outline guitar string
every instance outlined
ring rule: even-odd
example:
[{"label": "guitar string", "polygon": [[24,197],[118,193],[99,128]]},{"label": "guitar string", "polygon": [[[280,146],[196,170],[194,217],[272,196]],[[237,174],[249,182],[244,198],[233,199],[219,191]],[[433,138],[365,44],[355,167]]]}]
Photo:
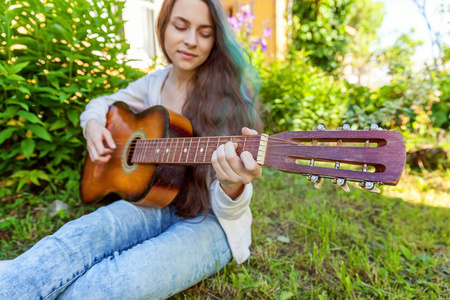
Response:
[{"label": "guitar string", "polygon": [[[289,140],[285,140],[280,138],[268,137],[271,142],[270,146],[275,147],[295,147],[300,146],[305,144],[301,142],[294,142]],[[245,138],[247,147],[250,148],[255,146],[259,146],[260,142],[260,136],[254,136]],[[144,141],[153,141],[149,148],[148,145],[143,145],[148,147],[144,151],[153,151],[159,148],[158,143],[166,139],[163,138],[156,139],[148,139]],[[236,142],[242,142],[242,136],[230,136],[226,137],[214,137],[218,139],[218,143],[222,139],[228,138],[232,139],[234,138],[239,140]],[[286,162],[286,159],[281,157],[274,157],[276,158],[271,158],[271,162],[274,163]],[[272,151],[268,151],[265,155],[275,155],[284,156],[289,154],[277,152]],[[205,158],[208,162],[212,158],[212,154],[208,154],[208,149],[205,154]],[[172,138],[175,139],[191,139],[191,141],[194,139],[198,139],[199,137],[183,137],[179,138]],[[363,172],[362,170],[358,170],[344,169],[341,166],[340,170],[356,172]],[[175,148],[170,150],[174,151],[180,151],[184,148],[180,146]],[[344,165],[363,166],[363,164],[354,164],[344,163]],[[335,169],[334,167],[316,166],[311,167],[321,167],[329,169]],[[203,143],[206,141],[200,141],[197,145],[198,148]],[[324,162],[331,163],[336,162],[334,160],[328,160]],[[309,167],[309,165],[303,164],[296,164],[296,165]],[[136,146],[130,148],[130,150],[135,150]],[[200,164],[194,161],[193,164]],[[370,173],[379,173],[375,171]],[[156,140],[156,145],[151,145],[155,143]],[[112,155],[115,156],[122,156],[120,155]],[[251,140],[247,142],[248,138]],[[343,164],[342,160],[339,161]],[[116,140],[117,143],[120,140]],[[118,147],[119,149],[124,147]],[[189,156],[186,159],[188,160]]]},{"label": "guitar string", "polygon": [[[220,137],[213,137],[214,139],[218,139],[218,143],[222,139],[230,138],[231,141],[233,138],[237,139],[237,142],[242,142],[243,138],[246,142],[247,149],[255,146],[259,146],[260,140],[260,136],[222,136]],[[295,147],[305,145],[304,143],[300,142],[294,142],[289,140],[285,140],[280,138],[270,137],[269,135],[269,139],[272,143],[269,145],[272,147]],[[144,145],[141,147],[145,147],[145,151],[154,151],[159,148],[158,143],[168,139],[162,138],[157,139],[148,139],[144,140]],[[191,139],[191,141],[194,139],[201,139],[205,137],[179,137],[171,139]],[[284,153],[278,153],[269,150],[265,154],[278,155],[289,155]],[[182,151],[183,147],[175,147],[174,149],[169,147],[172,152]],[[120,145],[115,150],[119,150],[124,147],[120,147],[122,143],[118,142],[126,139],[117,139],[115,143]],[[136,151],[136,142],[130,147],[130,151]],[[199,141],[196,147],[200,147],[204,141]],[[146,145],[146,141],[151,141],[150,146]],[[118,154],[112,156],[116,157],[121,155],[116,152]],[[190,159],[187,155],[186,160]],[[210,155],[206,153],[209,159]],[[274,143],[275,140],[278,143]],[[282,159],[278,161],[284,161]],[[250,139],[250,141],[246,140]],[[206,150],[207,152],[210,150]]]},{"label": "guitar string", "polygon": [[[337,161],[341,163],[341,170],[348,170],[343,168],[342,169],[342,165],[363,166],[363,163],[353,162],[354,163],[343,161],[345,160],[334,160],[329,159],[325,160],[321,160],[316,162],[323,163],[333,163]],[[277,163],[284,162],[289,164],[293,164],[293,162],[287,162],[285,158],[279,156],[283,156],[287,154],[283,153],[278,153],[274,152],[270,154],[276,155],[280,155],[273,158],[271,158],[270,161],[272,163]],[[206,159],[207,157],[208,163],[206,164],[210,164],[209,162],[212,157],[212,154],[208,153],[207,153],[205,157]],[[334,165],[329,167],[325,166],[318,166],[311,166],[313,167],[320,167],[332,169],[335,169]],[[308,166],[310,165],[304,164],[297,164],[295,165],[304,166]],[[158,163],[167,163],[170,161],[162,161]],[[190,163],[199,164],[201,163],[195,162],[188,162]],[[311,160],[305,158],[304,161],[306,161]],[[121,155],[112,155],[116,157]],[[360,171],[358,170],[349,170],[352,171]]]},{"label": "guitar string", "polygon": [[[261,135],[257,135],[255,136],[231,136],[209,137],[180,137],[158,138],[154,138],[144,139],[144,141],[160,141],[170,139],[204,139],[208,138],[213,139],[237,139],[237,141],[245,139],[254,139],[259,141]],[[293,145],[297,145],[303,142],[297,142],[269,136],[267,140],[274,141],[279,141],[283,143],[288,143]],[[320,143],[321,142],[337,142],[345,138],[341,137],[334,137],[335,141],[329,141],[329,138],[327,138],[327,141],[323,141],[319,138],[314,140]],[[369,143],[377,143],[377,141],[369,138],[363,138],[364,142],[369,140]],[[353,143],[358,142],[348,138],[342,143]],[[128,141],[128,139],[117,139],[113,141],[119,142]],[[353,138],[356,139],[361,140],[361,138]],[[363,144],[363,141],[359,142]],[[305,142],[306,143],[312,143],[310,142]]]},{"label": "guitar string", "polygon": [[[335,170],[339,170],[347,172],[348,171],[354,172],[371,173],[382,173],[384,172],[379,172],[375,169],[371,169],[367,171],[363,171],[363,164],[358,164],[342,163],[342,160],[341,163],[341,168],[337,169],[333,166],[329,165],[331,166],[318,165],[312,166],[305,164],[298,164],[291,162],[287,162],[285,161],[287,160],[279,158],[281,159],[277,159],[271,160],[271,163],[287,163],[290,165],[297,165],[300,167],[308,167]],[[181,164],[195,164],[197,165],[202,164],[206,164],[208,165],[212,163],[210,163],[211,155],[207,155],[206,158],[207,163],[199,163],[191,162],[179,163]],[[336,161],[331,160],[329,161],[319,161],[322,163],[328,163],[332,164]],[[160,162],[155,162],[155,164],[170,164],[170,162],[167,162],[164,161]],[[356,169],[356,170],[347,168],[350,166],[354,166],[355,168],[359,167],[362,169]]]},{"label": "guitar string", "polygon": [[[295,142],[283,140],[280,139],[275,142],[274,143],[271,139],[270,142],[270,146],[275,146],[273,147],[282,146],[294,146],[292,147],[301,146],[315,146],[308,142]],[[329,146],[346,147],[345,144],[353,144],[350,146],[355,147],[365,147],[363,142],[347,141],[346,142],[342,142],[342,146],[332,145]],[[151,141],[151,143],[159,143],[162,141],[167,140],[169,139],[148,139],[143,141],[146,142]],[[331,143],[336,143],[339,141],[328,141],[326,142],[319,142],[318,146],[327,146]],[[247,141],[246,145],[250,145],[247,143],[255,143],[259,146],[260,140],[254,140],[252,141]],[[121,146],[126,144],[127,143],[118,142],[118,140],[115,140],[115,144]],[[207,143],[207,141],[200,141],[199,146],[203,143]],[[184,138],[172,138],[175,139],[183,139],[187,140]],[[361,144],[361,146],[353,145],[355,144]],[[241,142],[242,144],[242,141],[236,141],[237,143]]]},{"label": "guitar string", "polygon": [[[296,144],[288,143],[270,143],[271,148],[282,147],[285,149],[294,147],[303,146],[310,147],[314,145],[307,145],[300,143]],[[130,151],[134,151],[138,148],[141,149],[145,147],[145,152],[151,151],[155,151],[162,148],[158,145],[141,145],[140,147],[134,146],[129,147]],[[246,148],[253,148],[254,151],[259,145],[259,141],[254,141],[246,143]],[[183,147],[170,147],[170,146],[165,149],[170,149],[171,152],[176,151],[183,151]],[[269,150],[265,153],[270,154],[287,155],[290,153],[276,153],[271,150]],[[327,145],[321,145],[318,147],[334,147],[345,148],[345,146]],[[125,147],[120,145],[114,150],[119,151]],[[204,146],[201,144],[206,142],[202,142],[196,146],[198,148]],[[360,146],[355,148],[359,148],[363,149],[367,147]],[[209,149],[205,151],[211,151]]]},{"label": "guitar string", "polygon": [[[158,149],[169,149],[172,151],[182,151],[188,148],[179,146],[175,147],[167,147],[155,145],[139,145],[139,147],[134,145],[129,147],[130,151],[131,150],[141,149],[145,147],[145,151],[154,151]],[[270,150],[270,148],[274,148],[281,147],[286,149],[289,148],[294,148],[299,146],[310,147],[315,146],[313,145],[304,144],[300,143],[295,145],[288,143],[278,143],[276,144],[272,143],[266,153],[273,153],[273,150]],[[256,150],[257,147],[259,147],[259,142],[249,142],[246,144],[246,148],[254,148],[251,150]],[[318,145],[315,147],[332,147],[345,148],[348,146],[339,145],[341,146],[335,145]],[[356,146],[352,145],[351,147],[364,149],[368,147],[360,146]],[[194,148],[203,147],[202,143],[207,143],[203,142],[197,145],[194,145]],[[124,146],[120,146],[115,149],[118,150],[124,148]],[[211,148],[207,150],[209,152]],[[370,147],[373,148],[375,147]]]},{"label": "guitar string", "polygon": [[[238,143],[239,142],[244,139],[245,139],[244,136],[224,136],[222,137],[211,137],[211,139],[224,139],[224,140],[228,138],[231,140],[236,138]],[[158,142],[170,139],[191,139],[191,137],[179,137],[175,138],[163,138],[147,139],[142,140],[144,141],[151,141]],[[295,145],[299,145],[297,144],[299,143],[291,141],[278,138],[269,137],[269,140],[274,141],[278,141],[284,143]],[[256,142],[260,143],[260,136],[247,136],[246,140],[251,139],[252,139]],[[116,139],[115,142],[121,144],[119,143],[124,143],[129,140],[127,139]],[[204,139],[208,137],[206,137],[192,137],[192,139]]]},{"label": "guitar string", "polygon": [[[141,148],[146,147],[146,150],[152,150],[164,148],[168,148],[177,150],[181,149],[186,148],[181,146],[173,147],[165,147],[168,145],[158,145],[159,142],[165,139],[161,139],[156,142],[150,143],[146,143],[142,144],[137,147],[136,143],[129,147],[130,150],[134,150],[137,148]],[[270,148],[279,147],[287,148],[294,147],[303,146],[310,147],[315,145],[306,144],[302,143],[292,143],[280,141],[277,143],[270,143]],[[259,146],[260,142],[258,141],[250,141],[246,143],[246,148],[250,148]],[[323,147],[337,147],[344,148],[348,146],[343,145],[331,145],[329,143],[325,144],[318,145],[316,146]],[[193,147],[201,147],[207,142],[200,142]],[[350,145],[354,148],[366,148],[368,147],[362,146]],[[120,142],[115,144],[120,146],[115,149],[120,149],[124,147]],[[375,148],[374,146],[369,148]]]},{"label": "guitar string", "polygon": [[[274,146],[282,146],[289,145],[293,146],[306,145],[302,143],[297,143],[280,139],[275,140],[279,142],[274,144],[272,140],[271,141],[272,143],[269,145]],[[157,144],[168,139],[146,139],[148,140],[144,140],[144,142],[151,141],[152,145],[150,146],[155,146],[152,144]],[[247,139],[246,143],[246,147],[248,145],[253,145],[250,143],[256,143],[256,145],[260,145],[260,140],[253,139],[253,140],[248,141]],[[115,140],[115,144],[121,146],[126,144],[127,143],[118,142],[118,140]],[[203,143],[207,143],[207,141],[200,141],[198,145],[200,145]],[[235,142],[239,142],[243,142],[238,140]],[[180,139],[186,139],[184,138],[179,138]],[[178,138],[174,138],[174,139],[178,139]],[[212,142],[214,143],[214,139]]]}]

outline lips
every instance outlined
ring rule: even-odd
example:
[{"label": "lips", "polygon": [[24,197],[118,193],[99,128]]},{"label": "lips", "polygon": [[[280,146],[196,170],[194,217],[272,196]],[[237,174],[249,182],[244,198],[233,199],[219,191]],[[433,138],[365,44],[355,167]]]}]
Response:
[{"label": "lips", "polygon": [[198,56],[194,54],[186,51],[180,50],[176,52],[180,53],[182,57],[186,59],[192,59]]}]

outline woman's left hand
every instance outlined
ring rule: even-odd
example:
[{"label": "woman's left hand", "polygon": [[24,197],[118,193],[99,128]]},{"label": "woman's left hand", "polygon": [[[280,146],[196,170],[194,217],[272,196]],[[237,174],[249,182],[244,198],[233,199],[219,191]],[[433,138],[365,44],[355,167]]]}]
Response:
[{"label": "woman's left hand", "polygon": [[[262,173],[262,169],[255,160],[250,152],[245,151],[241,153],[240,157],[237,155],[236,150],[237,144],[228,141],[227,143],[218,147],[212,156],[211,161],[217,177],[223,190],[230,198],[234,200],[242,193],[244,186],[252,181],[252,180],[260,177]],[[245,127],[241,130],[243,135],[257,135],[258,133],[254,130]]]}]

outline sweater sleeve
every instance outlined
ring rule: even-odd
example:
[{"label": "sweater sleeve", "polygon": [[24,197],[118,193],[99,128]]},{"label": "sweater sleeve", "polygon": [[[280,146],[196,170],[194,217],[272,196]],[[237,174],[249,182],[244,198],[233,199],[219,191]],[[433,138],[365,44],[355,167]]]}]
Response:
[{"label": "sweater sleeve", "polygon": [[84,137],[86,123],[91,119],[96,119],[101,125],[106,126],[106,116],[110,105],[117,101],[121,101],[126,103],[134,113],[140,112],[152,106],[159,104],[159,97],[164,80],[171,69],[171,64],[169,67],[146,75],[131,83],[125,88],[118,91],[110,95],[101,96],[91,100],[86,106],[85,111],[80,116],[80,125],[83,129]]},{"label": "sweater sleeve", "polygon": [[233,256],[238,264],[242,263],[246,261],[250,255],[251,233],[252,215],[249,207],[253,191],[253,187],[251,183],[245,186],[244,190],[238,198],[234,200],[227,196],[220,186],[218,180],[215,180],[211,186],[211,202],[213,210],[227,237]]},{"label": "sweater sleeve", "polygon": [[126,103],[134,113],[144,110],[149,97],[149,83],[151,76],[147,75],[131,83],[125,88],[118,91],[110,95],[101,96],[92,100],[87,104],[84,112],[80,116],[80,125],[83,129],[83,134],[85,134],[85,127],[88,120],[93,119],[97,120],[101,125],[106,126],[106,116],[110,105],[117,101],[122,101]]}]

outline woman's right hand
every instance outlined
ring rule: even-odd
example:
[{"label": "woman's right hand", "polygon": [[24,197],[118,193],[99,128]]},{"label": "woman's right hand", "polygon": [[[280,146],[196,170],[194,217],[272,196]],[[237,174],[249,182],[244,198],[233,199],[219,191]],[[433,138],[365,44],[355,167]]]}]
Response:
[{"label": "woman's right hand", "polygon": [[106,128],[98,123],[98,120],[92,119],[87,122],[85,132],[87,144],[87,149],[89,153],[91,159],[94,163],[101,164],[105,163],[109,161],[113,152],[116,147],[110,131]]}]

